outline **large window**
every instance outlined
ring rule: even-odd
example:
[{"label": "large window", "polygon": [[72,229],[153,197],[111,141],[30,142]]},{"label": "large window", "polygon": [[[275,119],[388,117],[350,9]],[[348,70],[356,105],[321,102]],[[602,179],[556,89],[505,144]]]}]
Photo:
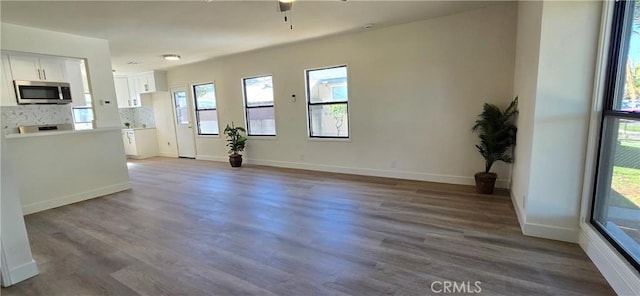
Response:
[{"label": "large window", "polygon": [[244,98],[247,124],[247,134],[250,136],[276,136],[274,102],[273,83],[272,76],[268,76],[264,76],[248,78],[243,79]]},{"label": "large window", "polygon": [[306,71],[307,100],[308,106],[309,134],[311,138],[349,138],[348,105],[348,93],[347,70],[346,66],[335,67],[309,70]]},{"label": "large window", "polygon": [[595,193],[591,220],[593,225],[640,271],[640,5],[633,1],[619,1],[615,3],[611,44],[607,69],[607,79],[605,89],[604,105]]},{"label": "large window", "polygon": [[[204,84],[193,85],[193,91],[196,108],[196,115],[198,131],[199,135],[219,135],[217,110],[215,92],[215,87],[213,83],[208,83]],[[184,118],[188,121],[188,116]]]}]

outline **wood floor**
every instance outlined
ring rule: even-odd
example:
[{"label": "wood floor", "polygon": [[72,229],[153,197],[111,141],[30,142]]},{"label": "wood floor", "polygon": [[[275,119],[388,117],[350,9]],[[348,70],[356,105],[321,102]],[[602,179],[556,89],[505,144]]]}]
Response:
[{"label": "wood floor", "polygon": [[[522,236],[508,196],[482,196],[474,194],[469,187],[250,166],[234,170],[224,163],[179,159],[155,158],[149,160],[133,161],[129,165],[133,189],[124,192],[30,215],[25,217],[33,253],[41,272],[38,276],[1,291],[3,295],[385,295],[430,295],[443,290],[445,281],[456,281],[483,295],[615,295],[612,290],[581,249],[577,245]],[[482,291],[475,290],[476,280]]]}]

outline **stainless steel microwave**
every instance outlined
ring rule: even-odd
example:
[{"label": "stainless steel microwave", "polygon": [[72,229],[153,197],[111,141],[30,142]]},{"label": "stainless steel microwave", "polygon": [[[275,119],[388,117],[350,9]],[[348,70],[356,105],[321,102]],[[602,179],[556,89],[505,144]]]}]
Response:
[{"label": "stainless steel microwave", "polygon": [[33,81],[15,80],[14,83],[17,101],[18,104],[68,104],[72,102],[70,86],[70,83],[58,82]]}]

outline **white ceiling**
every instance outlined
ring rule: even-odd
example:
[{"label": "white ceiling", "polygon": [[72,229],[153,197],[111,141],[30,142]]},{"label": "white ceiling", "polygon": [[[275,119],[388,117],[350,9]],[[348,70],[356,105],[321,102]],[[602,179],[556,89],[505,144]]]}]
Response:
[{"label": "white ceiling", "polygon": [[[295,2],[289,17],[293,20],[293,31],[285,21],[283,13],[277,11],[277,0],[253,1],[36,1],[9,1],[1,0],[0,20],[3,22],[109,40],[113,66],[119,73],[128,73],[162,69],[236,53],[324,36],[362,30],[362,26],[374,22],[376,28],[451,14],[495,4],[497,2],[471,1],[369,1],[300,1]],[[164,61],[160,55],[174,53],[182,55],[182,60],[177,62]],[[136,65],[127,65],[130,61],[140,62]]]}]

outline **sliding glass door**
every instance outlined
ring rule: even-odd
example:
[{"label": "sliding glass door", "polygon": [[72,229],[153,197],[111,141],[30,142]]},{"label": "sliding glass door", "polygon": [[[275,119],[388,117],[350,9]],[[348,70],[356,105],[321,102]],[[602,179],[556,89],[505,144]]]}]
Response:
[{"label": "sliding glass door", "polygon": [[633,1],[617,1],[615,5],[608,63],[601,134],[596,186],[591,220],[593,225],[640,271],[640,4]]}]

